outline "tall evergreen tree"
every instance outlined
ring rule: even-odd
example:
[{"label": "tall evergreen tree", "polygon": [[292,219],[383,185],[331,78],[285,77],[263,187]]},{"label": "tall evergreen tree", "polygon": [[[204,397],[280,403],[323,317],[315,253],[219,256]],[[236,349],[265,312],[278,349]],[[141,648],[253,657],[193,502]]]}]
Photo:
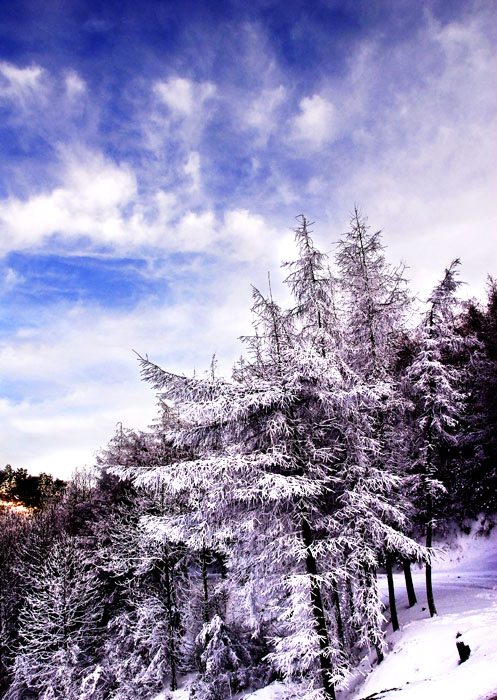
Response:
[{"label": "tall evergreen tree", "polygon": [[[404,515],[394,502],[398,478],[379,465],[379,448],[371,414],[379,400],[374,390],[349,367],[339,352],[332,305],[333,291],[324,256],[314,248],[305,217],[296,231],[300,257],[290,268],[289,283],[296,300],[295,309],[284,313],[273,300],[254,290],[255,334],[245,339],[251,359],[236,367],[231,381],[211,377],[187,379],[166,372],[143,358],[142,372],[167,401],[176,403],[183,427],[168,434],[176,446],[190,451],[195,458],[160,468],[150,479],[158,477],[169,490],[186,493],[190,503],[185,513],[164,518],[161,527],[170,533],[190,531],[190,542],[204,540],[207,531],[228,558],[228,574],[233,583],[256,581],[266,609],[273,607],[274,615],[268,622],[273,638],[272,663],[284,676],[320,684],[327,699],[334,698],[334,686],[348,670],[340,639],[342,622],[336,602],[336,583],[354,575],[355,585],[353,621],[361,645],[375,645],[381,653],[383,642],[381,606],[375,579],[378,552],[383,546],[416,559],[422,550],[401,532]],[[315,674],[316,663],[320,671],[320,682]]]},{"label": "tall evergreen tree", "polygon": [[[350,223],[350,229],[338,243],[337,255],[344,319],[344,337],[343,350],[348,362],[369,392],[368,414],[371,425],[371,435],[374,439],[371,456],[374,467],[384,480],[390,479],[390,499],[394,498],[405,512],[408,508],[408,501],[402,497],[405,480],[400,435],[405,429],[403,422],[405,403],[395,377],[395,368],[404,319],[409,309],[411,301],[404,275],[405,265],[393,267],[387,263],[381,239],[381,231],[372,232],[356,207]],[[403,558],[408,568],[408,561],[400,552],[379,543],[381,557],[387,571],[391,617],[394,630],[398,626],[392,570],[393,557]],[[403,527],[397,516],[389,523],[397,528]]]},{"label": "tall evergreen tree", "polygon": [[[437,505],[444,491],[444,472],[446,465],[447,446],[458,440],[458,422],[464,407],[464,397],[461,391],[462,385],[461,369],[447,361],[448,355],[461,348],[462,340],[455,327],[455,310],[458,303],[456,292],[461,283],[457,278],[459,262],[457,258],[450,265],[441,281],[434,289],[428,300],[428,307],[418,331],[419,350],[407,372],[416,401],[419,453],[417,464],[425,510],[426,536],[426,547],[431,552],[437,515]],[[431,560],[426,563],[426,585],[428,605],[431,616],[437,615],[433,591]]]},{"label": "tall evergreen tree", "polygon": [[23,548],[22,542],[29,527],[29,523],[25,517],[13,512],[7,512],[0,515],[0,697],[4,694],[8,686],[15,658],[15,653],[18,637],[18,622],[19,610],[22,603],[22,592],[23,586],[21,553]]},{"label": "tall evergreen tree", "polygon": [[32,574],[34,578],[32,586],[19,617],[20,644],[16,661],[14,681],[5,698],[14,700],[22,696],[25,691],[34,691],[39,700],[53,700],[62,697],[72,700],[80,698],[80,685],[83,671],[91,666],[94,660],[95,638],[100,611],[97,582],[96,578],[86,563],[83,553],[76,540],[68,535],[61,534],[53,545],[46,561]]},{"label": "tall evergreen tree", "polygon": [[[219,546],[225,543],[232,568],[228,575],[238,579],[240,568],[256,579],[267,597],[278,600],[272,628],[277,639],[271,658],[276,667],[287,676],[311,674],[316,659],[321,667],[322,682],[327,698],[334,698],[334,682],[340,675],[340,669],[332,669],[331,658],[336,656],[335,645],[330,643],[330,632],[321,589],[328,573],[317,568],[313,526],[319,507],[319,497],[331,482],[327,467],[332,448],[322,444],[322,433],[326,428],[326,396],[321,396],[324,417],[319,419],[312,397],[313,385],[322,375],[321,356],[297,352],[292,343],[295,333],[291,323],[272,300],[267,300],[254,289],[254,310],[257,320],[257,334],[248,340],[255,361],[239,368],[232,382],[209,378],[187,380],[164,372],[147,361],[143,361],[144,374],[167,398],[179,402],[186,427],[176,435],[176,443],[188,446],[199,457],[162,473],[162,479],[171,487],[185,489],[188,485],[192,500],[201,495],[201,502],[188,515],[189,526],[205,537],[206,520],[214,531]],[[322,539],[320,547],[326,549],[326,541]]]},{"label": "tall evergreen tree", "polygon": [[376,382],[389,380],[396,357],[396,351],[405,316],[409,309],[411,300],[404,275],[405,265],[393,267],[386,262],[380,231],[372,232],[356,207],[348,231],[337,244],[337,263],[340,274],[344,319],[345,350],[350,364],[361,376]]},{"label": "tall evergreen tree", "polygon": [[487,307],[482,309],[474,299],[467,304],[460,321],[460,331],[467,345],[469,340],[469,346],[463,356],[466,367],[466,389],[468,396],[468,408],[465,418],[465,438],[457,457],[458,495],[457,499],[460,517],[476,517],[481,514],[489,516],[497,511],[497,281],[489,276],[487,290]]},{"label": "tall evergreen tree", "polygon": [[[154,692],[159,692],[167,681],[171,690],[177,689],[181,652],[179,646],[182,632],[181,617],[178,604],[178,589],[187,586],[187,567],[189,562],[181,545],[150,536],[143,523],[151,515],[158,517],[165,512],[174,510],[174,505],[163,489],[154,486],[148,488],[138,487],[129,501],[114,509],[112,516],[103,519],[97,530],[98,542],[96,556],[97,567],[102,579],[107,582],[106,612],[108,637],[103,654],[109,690],[123,698],[132,697],[146,697]],[[148,474],[169,458],[168,448],[156,432],[145,433],[126,430],[119,426],[118,431],[106,450],[99,455],[100,468],[125,476],[130,470],[133,474]]]}]

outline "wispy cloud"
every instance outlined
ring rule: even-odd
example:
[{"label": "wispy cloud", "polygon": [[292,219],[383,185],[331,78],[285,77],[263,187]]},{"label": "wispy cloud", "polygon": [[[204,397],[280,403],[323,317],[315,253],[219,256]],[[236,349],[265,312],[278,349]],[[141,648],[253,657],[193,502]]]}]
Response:
[{"label": "wispy cloud", "polygon": [[23,101],[37,92],[42,88],[41,81],[42,81],[43,71],[41,67],[37,65],[33,65],[21,68],[7,62],[2,62],[0,65],[0,73],[3,85],[0,88],[0,94],[18,100]]},{"label": "wispy cloud", "polygon": [[191,116],[201,108],[203,103],[215,94],[216,88],[211,82],[197,84],[183,77],[173,77],[166,81],[158,81],[154,86],[154,91],[160,99],[171,111],[175,115],[182,117],[187,117]]},{"label": "wispy cloud", "polygon": [[262,138],[265,144],[269,135],[278,130],[280,122],[280,108],[284,103],[287,97],[286,91],[284,86],[280,84],[276,87],[269,87],[262,90],[260,94],[251,101],[248,106],[243,108],[241,116],[248,127],[256,130]]},{"label": "wispy cloud", "polygon": [[[0,357],[5,388],[0,405],[6,457],[16,465],[48,469],[90,460],[93,450],[109,436],[116,422],[147,425],[154,400],[139,381],[132,346],[176,371],[202,370],[216,351],[225,370],[241,349],[235,338],[249,330],[250,282],[265,288],[270,269],[278,296],[279,260],[293,258],[293,217],[302,211],[316,220],[315,239],[326,251],[347,227],[349,211],[357,201],[373,227],[383,228],[391,260],[407,259],[414,290],[425,295],[451,257],[461,256],[467,294],[481,293],[487,271],[496,272],[495,223],[497,95],[494,88],[497,38],[494,4],[485,0],[463,3],[354,3],[337,10],[319,2],[316,7],[266,3],[234,5],[226,15],[214,4],[197,13],[178,3],[174,19],[158,21],[154,3],[116,8],[111,4],[77,18],[69,6],[57,8],[58,23],[51,23],[51,44],[44,43],[44,28],[33,22],[17,33],[19,49],[0,65],[0,150],[3,172],[0,182],[0,289],[3,311]],[[91,261],[112,261],[112,267],[90,272]],[[137,30],[133,39],[121,31],[128,21]],[[118,276],[129,276],[116,292]]]},{"label": "wispy cloud", "polygon": [[82,93],[86,90],[86,84],[77,73],[73,71],[69,71],[65,77],[65,84],[67,92],[72,98]]},{"label": "wispy cloud", "polygon": [[308,147],[313,148],[318,148],[329,142],[334,140],[336,133],[336,118],[335,114],[336,110],[332,103],[318,94],[315,94],[310,97],[304,97],[299,104],[299,114],[293,119],[293,129],[294,137],[305,142]]}]

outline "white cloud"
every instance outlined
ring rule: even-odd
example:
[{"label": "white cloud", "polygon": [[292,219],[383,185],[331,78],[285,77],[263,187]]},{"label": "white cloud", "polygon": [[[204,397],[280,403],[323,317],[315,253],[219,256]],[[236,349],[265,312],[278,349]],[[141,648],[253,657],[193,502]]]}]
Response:
[{"label": "white cloud", "polygon": [[12,64],[3,61],[0,65],[0,73],[8,83],[8,88],[15,94],[24,94],[28,91],[36,90],[39,86],[41,78],[43,74],[43,69],[39,66],[35,65],[24,68],[19,68]]},{"label": "white cloud", "polygon": [[123,165],[118,166],[97,154],[81,151],[66,155],[62,180],[64,184],[45,194],[34,195],[28,201],[11,197],[0,202],[0,227],[3,251],[26,248],[42,244],[49,237],[56,233],[68,239],[86,235],[99,243],[125,243],[127,238],[137,233],[123,226],[123,208],[136,198],[137,186],[136,180],[130,169]]},{"label": "white cloud", "polygon": [[295,138],[306,142],[315,148],[319,147],[335,139],[336,131],[336,110],[333,104],[318,94],[316,94],[311,97],[304,97],[299,104],[300,112],[293,120],[293,134]]},{"label": "white cloud", "polygon": [[70,96],[75,96],[82,93],[86,90],[86,83],[76,72],[72,71],[66,75],[65,80],[65,84],[67,92]]},{"label": "white cloud", "polygon": [[[221,372],[228,372],[232,363],[240,354],[239,335],[250,330],[249,312],[250,296],[249,279],[240,285],[240,276],[233,271],[219,269],[215,288],[207,288],[192,301],[177,299],[171,305],[145,301],[130,314],[78,306],[66,311],[59,309],[39,320],[37,326],[28,328],[8,340],[4,335],[0,340],[0,366],[10,382],[28,387],[20,401],[10,398],[0,398],[0,437],[3,459],[17,467],[25,467],[33,472],[45,470],[67,478],[75,467],[93,463],[93,453],[111,438],[117,421],[137,429],[146,429],[156,415],[154,391],[140,380],[138,363],[133,348],[174,372],[189,374],[207,369],[213,352],[217,354]],[[189,296],[197,280],[186,280],[179,296]]]},{"label": "white cloud", "polygon": [[196,83],[185,78],[175,77],[165,81],[159,81],[155,84],[154,89],[155,93],[168,108],[179,116],[192,116],[202,105],[202,103],[214,95],[215,91],[215,86],[211,83]]},{"label": "white cloud", "polygon": [[189,211],[183,215],[175,228],[171,242],[176,250],[186,251],[207,252],[216,252],[210,248],[215,242],[218,236],[214,213],[210,210],[199,214],[195,212]]},{"label": "white cloud", "polygon": [[28,400],[18,403],[0,398],[0,418],[2,425],[0,432],[4,448],[4,459],[16,467],[25,467],[32,473],[44,471],[68,479],[75,468],[94,464],[96,451],[105,446],[112,436],[116,424],[120,419],[125,425],[144,429],[153,416],[154,397],[145,386],[128,382],[119,386],[106,384],[104,401],[101,384],[92,383],[92,398],[88,395],[85,401],[80,400],[77,406],[72,399],[63,395],[53,400],[45,399],[41,402]]},{"label": "white cloud", "polygon": [[[7,124],[16,129],[24,149],[28,150],[33,162],[39,166],[40,162],[36,156],[38,149],[31,153],[33,139],[52,147],[56,152],[62,144],[78,139],[82,142],[90,142],[96,130],[100,112],[100,106],[94,102],[90,105],[90,98],[84,80],[73,70],[55,74],[37,65],[22,68],[5,62],[0,64],[0,103],[8,107],[3,116]],[[12,183],[14,189],[20,180],[24,189],[31,173],[30,169]],[[45,162],[50,162],[50,147],[44,151]],[[74,119],[79,123],[75,129]],[[41,172],[37,169],[38,179]],[[84,116],[84,122],[80,119]]]},{"label": "white cloud", "polygon": [[0,99],[15,102],[16,109],[20,109],[22,113],[33,104],[43,103],[45,99],[47,90],[46,73],[40,66],[34,65],[24,68],[20,68],[12,64],[3,61],[0,65]]},{"label": "white cloud", "polygon": [[279,236],[279,232],[268,224],[261,215],[254,214],[246,209],[237,209],[224,212],[224,223],[223,238],[226,242],[232,256],[236,259],[253,261],[264,258],[272,260]]},{"label": "white cloud", "polygon": [[[482,295],[486,273],[497,269],[497,253],[493,233],[497,227],[497,209],[495,205],[497,186],[495,123],[497,103],[491,66],[496,62],[496,51],[478,18],[468,24],[450,23],[443,26],[431,19],[413,43],[383,52],[369,45],[369,62],[361,61],[362,81],[369,91],[361,96],[364,102],[360,113],[355,114],[351,126],[363,126],[368,113],[368,129],[353,130],[361,156],[333,188],[332,217],[342,210],[344,221],[355,200],[368,215],[372,226],[384,229],[392,260],[403,258],[407,261],[414,291],[425,297],[452,258],[460,257],[462,261],[461,277],[471,284],[461,290],[464,295]],[[410,80],[404,80],[407,67],[411,70]]]},{"label": "white cloud", "polygon": [[186,162],[183,169],[185,174],[190,178],[191,182],[191,189],[194,191],[198,191],[200,189],[201,179],[201,165],[200,154],[196,151],[191,151],[188,155]]},{"label": "white cloud", "polygon": [[23,281],[23,279],[16,270],[11,268],[7,268],[4,278],[0,282],[0,292],[4,293],[12,289],[19,283]]},{"label": "white cloud", "polygon": [[189,208],[187,195],[200,189],[200,155],[191,150],[182,171],[191,179],[185,190],[170,192],[160,190],[145,196],[140,195],[135,174],[127,164],[116,164],[97,153],[79,149],[63,153],[63,167],[62,184],[46,193],[34,195],[26,201],[12,197],[0,202],[0,253],[16,250],[36,249],[57,250],[58,242],[65,242],[87,251],[105,245],[118,256],[156,246],[163,250],[188,252],[205,252],[211,255],[228,256],[232,259],[251,261],[270,255],[279,234],[274,228],[269,227],[262,216],[251,213],[246,209],[226,210],[219,219],[207,202],[203,207]]},{"label": "white cloud", "polygon": [[166,82],[160,82],[156,84],[155,91],[166,105],[174,111],[187,115],[192,113],[194,104],[193,89],[193,85],[190,81],[183,78],[174,78]]},{"label": "white cloud", "polygon": [[282,84],[275,88],[268,88],[263,90],[260,95],[253,100],[243,115],[246,125],[259,131],[266,137],[271,132],[279,128],[280,124],[277,118],[277,111],[283,104],[286,98],[286,90]]}]

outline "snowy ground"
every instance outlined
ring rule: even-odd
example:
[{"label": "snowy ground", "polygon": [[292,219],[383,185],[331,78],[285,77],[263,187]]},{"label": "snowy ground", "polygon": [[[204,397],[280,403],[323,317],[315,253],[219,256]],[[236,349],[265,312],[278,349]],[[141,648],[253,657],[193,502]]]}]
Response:
[{"label": "snowy ground", "polygon": [[[466,537],[440,562],[434,566],[434,590],[438,616],[432,620],[429,616],[424,589],[424,571],[414,571],[413,575],[418,601],[415,607],[408,609],[403,575],[398,573],[395,577],[399,620],[402,628],[397,632],[388,634],[389,653],[379,667],[365,659],[361,668],[352,680],[348,690],[337,691],[338,700],[453,700],[497,700],[497,532],[490,538]],[[283,684],[275,683],[265,688],[245,696],[243,700],[281,700]],[[470,659],[460,665],[456,644],[457,633],[471,649]],[[184,689],[172,694],[162,694],[153,700],[161,700],[171,697],[175,700],[189,700],[188,690]],[[380,584],[387,600],[385,578],[381,577]]]},{"label": "snowy ground", "polygon": [[[375,666],[360,685],[352,686],[349,692],[338,693],[340,700],[380,699],[399,700],[483,700],[497,697],[497,534],[491,538],[465,538],[459,542],[459,547],[434,567],[434,590],[438,617],[431,619],[428,612],[424,588],[424,571],[418,571],[413,575],[419,604],[408,610],[403,575],[396,575],[395,580],[401,629],[388,635],[390,652],[380,666]],[[457,633],[471,649],[471,657],[460,665],[456,644]],[[386,594],[386,580],[380,581]]]}]

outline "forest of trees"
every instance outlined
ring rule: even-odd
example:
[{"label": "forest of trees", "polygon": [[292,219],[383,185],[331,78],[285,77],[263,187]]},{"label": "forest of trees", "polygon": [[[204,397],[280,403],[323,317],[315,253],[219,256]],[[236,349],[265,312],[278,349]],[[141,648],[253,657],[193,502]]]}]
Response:
[{"label": "forest of trees", "polygon": [[46,507],[49,503],[61,496],[66,487],[66,482],[60,479],[54,479],[52,475],[45,473],[37,475],[30,475],[24,468],[13,469],[11,465],[7,464],[4,469],[0,469],[0,510],[4,507],[17,503],[24,506],[28,509],[38,509]]},{"label": "forest of trees", "polygon": [[[284,264],[293,303],[281,309],[272,294],[253,289],[253,332],[243,339],[247,351],[227,379],[217,375],[215,359],[204,376],[182,377],[163,370],[147,358],[139,358],[143,379],[151,384],[158,397],[158,416],[148,432],[119,427],[92,472],[81,472],[30,518],[4,512],[0,530],[0,693],[5,700],[144,700],[167,688],[174,690],[184,675],[195,673],[190,696],[199,700],[220,700],[279,678],[288,683],[289,697],[335,699],[335,691],[368,650],[380,664],[385,652],[385,624],[398,625],[392,571],[403,569],[411,606],[416,604],[410,567],[425,567],[428,614],[436,616],[436,595],[430,581],[438,542],[478,518],[485,536],[497,510],[497,283],[489,277],[487,304],[459,301],[459,260],[451,261],[427,300],[415,301],[409,291],[403,268],[388,264],[379,232],[372,232],[356,209],[333,259],[316,249],[306,217],[297,217],[295,261]],[[384,609],[377,586],[378,571],[388,574],[389,610]]]}]

